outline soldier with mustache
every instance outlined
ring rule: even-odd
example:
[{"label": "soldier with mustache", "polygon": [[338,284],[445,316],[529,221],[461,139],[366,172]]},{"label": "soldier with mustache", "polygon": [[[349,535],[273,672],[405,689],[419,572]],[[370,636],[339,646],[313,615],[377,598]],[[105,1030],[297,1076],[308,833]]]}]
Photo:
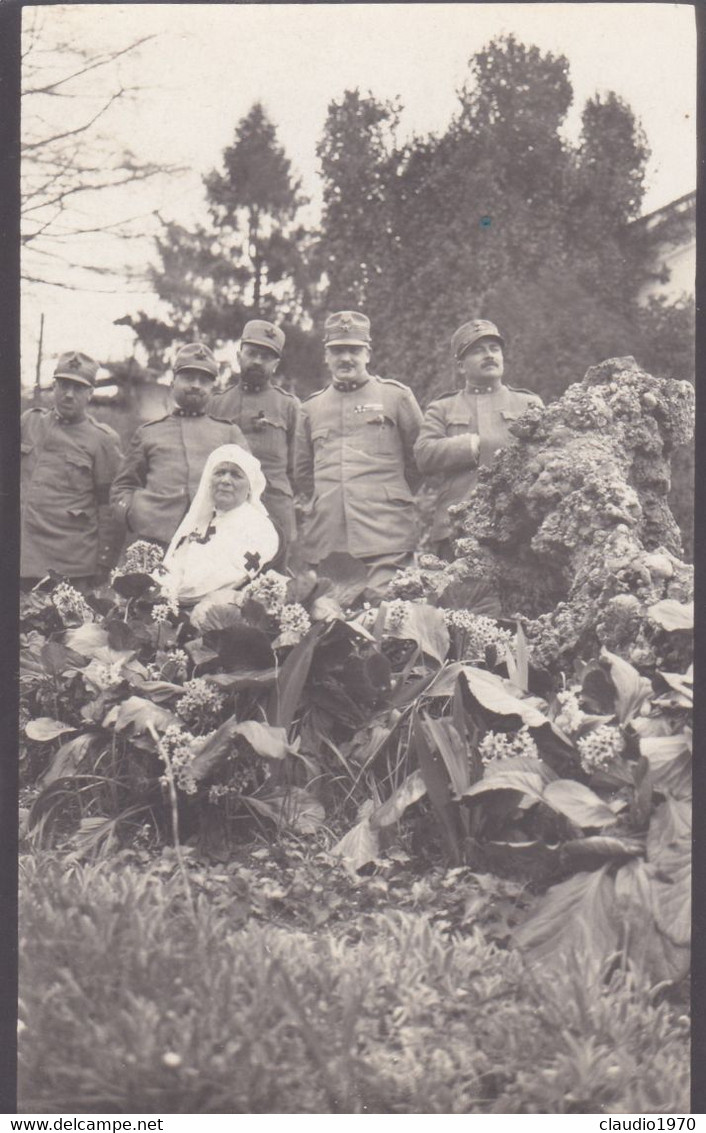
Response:
[{"label": "soldier with mustache", "polygon": [[295,539],[296,529],[292,483],[294,443],[299,420],[300,402],[295,395],[273,383],[285,345],[285,336],[280,328],[264,320],[251,320],[244,327],[238,354],[240,380],[212,398],[211,408],[214,415],[234,421],[242,429],[252,452],[260,462],[267,484],[261,500],[277,526],[285,547]]},{"label": "soldier with mustache", "polygon": [[453,333],[451,345],[456,375],[462,388],[443,394],[428,405],[414,450],[418,468],[423,475],[437,477],[440,481],[431,535],[434,552],[449,560],[453,558],[452,529],[448,507],[466,498],[476,483],[478,468],[489,463],[496,451],[513,439],[508,427],[531,406],[544,404],[532,391],[506,386],[502,381],[504,370],[504,341],[496,326],[487,320],[476,319],[465,323]]}]

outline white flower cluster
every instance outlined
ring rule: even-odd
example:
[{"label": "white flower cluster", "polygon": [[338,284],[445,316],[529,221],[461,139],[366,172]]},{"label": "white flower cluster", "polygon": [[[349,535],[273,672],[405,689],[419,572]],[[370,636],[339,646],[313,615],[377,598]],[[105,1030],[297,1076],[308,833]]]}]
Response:
[{"label": "white flower cluster", "polygon": [[152,621],[158,624],[162,624],[168,622],[170,615],[177,616],[179,611],[178,604],[174,601],[166,601],[168,602],[158,603],[153,606],[151,612]]},{"label": "white flower cluster", "polygon": [[[197,785],[190,771],[190,766],[196,753],[196,748],[202,743],[193,734],[183,729],[178,725],[173,724],[167,728],[158,743],[158,752],[165,765],[170,766],[177,786],[188,795],[196,793]],[[161,780],[164,786],[168,780],[165,775]]]},{"label": "white flower cluster", "polygon": [[311,627],[311,620],[305,608],[300,603],[292,603],[282,607],[279,616],[279,622],[280,634],[277,644],[281,646],[297,644]]},{"label": "white flower cluster", "polygon": [[605,724],[600,724],[575,742],[580,755],[581,765],[585,772],[589,774],[606,767],[617,757],[621,755],[624,749],[624,739],[620,728]]},{"label": "white flower cluster", "polygon": [[223,707],[224,699],[222,695],[208,683],[206,679],[196,677],[184,684],[184,695],[176,702],[175,711],[184,721],[194,727],[205,729],[216,725],[218,715]]},{"label": "white flower cluster", "polygon": [[79,591],[67,583],[59,583],[51,593],[51,600],[65,625],[72,625],[94,621],[94,612],[85,600]]},{"label": "white flower cluster", "polygon": [[84,675],[97,687],[101,690],[105,690],[120,683],[123,678],[123,661],[119,660],[110,664],[103,664],[94,659],[84,671]]},{"label": "white flower cluster", "polygon": [[513,637],[511,632],[499,626],[493,619],[483,615],[474,614],[466,610],[444,610],[445,621],[448,627],[462,630],[466,636],[464,650],[464,658],[480,658],[484,657],[486,645],[494,645],[502,656],[505,649],[512,645]]},{"label": "white flower cluster", "polygon": [[580,728],[585,718],[585,714],[580,707],[578,697],[575,691],[568,689],[557,694],[557,700],[562,709],[554,720],[560,730],[570,736],[574,735]]},{"label": "white flower cluster", "polygon": [[524,725],[517,733],[499,733],[491,731],[487,732],[479,746],[479,752],[484,764],[488,764],[496,760],[518,757],[525,757],[536,758],[538,754],[538,748],[530,733],[528,726]]},{"label": "white flower cluster", "polygon": [[244,589],[243,594],[244,599],[250,599],[262,605],[268,614],[278,616],[286,600],[287,587],[288,581],[286,577],[275,571],[268,571],[258,576]]},{"label": "white flower cluster", "polygon": [[397,598],[389,602],[386,609],[385,623],[385,627],[393,631],[398,633],[402,631],[409,617],[411,603],[405,600]]},{"label": "white flower cluster", "polygon": [[159,680],[164,679],[164,668],[170,667],[172,680],[180,680],[186,677],[188,670],[188,658],[186,652],[180,649],[175,649],[162,656],[162,661],[152,662],[147,665],[147,672],[149,680]]},{"label": "white flower cluster", "polygon": [[136,573],[150,574],[161,568],[164,555],[164,551],[158,544],[145,540],[137,540],[128,547],[123,564],[113,575]]}]

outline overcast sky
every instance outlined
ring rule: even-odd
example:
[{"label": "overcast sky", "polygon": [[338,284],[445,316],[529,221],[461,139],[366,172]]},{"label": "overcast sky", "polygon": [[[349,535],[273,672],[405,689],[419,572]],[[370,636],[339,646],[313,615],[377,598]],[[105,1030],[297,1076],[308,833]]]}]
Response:
[{"label": "overcast sky", "polygon": [[[694,189],[696,181],[695,132],[695,34],[693,10],[688,6],[664,4],[463,4],[219,5],[113,5],[42,9],[48,47],[60,35],[95,50],[127,43],[138,34],[156,35],[135,60],[125,58],[123,80],[146,87],[130,105],[114,109],[109,128],[119,150],[127,143],[141,158],[184,166],[186,172],[108,206],[128,217],[159,208],[163,217],[188,222],[203,213],[202,175],[215,166],[238,121],[260,99],[278,128],[280,139],[316,208],[318,194],[316,150],[330,101],[352,87],[402,101],[401,137],[444,130],[455,109],[457,90],[467,76],[468,58],[496,35],[512,32],[523,42],[568,57],[574,97],[566,132],[574,140],[583,104],[597,92],[615,91],[629,103],[642,122],[652,151],[643,211],[648,212]],[[69,348],[82,349],[102,360],[126,356],[132,345],[131,331],[111,326],[114,318],[139,309],[157,310],[141,283],[116,282],[79,292],[35,286],[25,292],[23,304],[23,380],[32,380],[40,309],[46,313],[44,380],[48,382],[56,353]],[[126,261],[138,272],[152,253],[148,235],[124,249]],[[89,246],[93,262],[116,262],[116,249],[97,236]]]}]

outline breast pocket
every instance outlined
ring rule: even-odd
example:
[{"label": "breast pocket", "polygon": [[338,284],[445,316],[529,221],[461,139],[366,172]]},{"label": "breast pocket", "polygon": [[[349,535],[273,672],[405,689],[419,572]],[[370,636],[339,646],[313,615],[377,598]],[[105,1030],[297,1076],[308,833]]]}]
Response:
[{"label": "breast pocket", "polygon": [[353,446],[366,453],[374,456],[395,454],[399,445],[396,425],[393,419],[385,414],[381,413],[363,417],[354,429],[351,438]]},{"label": "breast pocket", "polygon": [[279,458],[286,461],[287,449],[287,439],[285,423],[272,419],[263,419],[255,418],[252,423],[245,431],[251,446],[253,454],[259,458]]},{"label": "breast pocket", "polygon": [[311,439],[312,445],[315,455],[320,454],[325,446],[330,433],[330,428],[318,428],[311,431]]},{"label": "breast pocket", "polygon": [[449,418],[446,429],[447,436],[455,436],[470,433],[476,431],[468,415],[456,414]]},{"label": "breast pocket", "polygon": [[70,453],[66,455],[65,460],[67,478],[70,488],[77,492],[84,492],[90,490],[93,485],[93,466],[91,458],[87,455]]}]

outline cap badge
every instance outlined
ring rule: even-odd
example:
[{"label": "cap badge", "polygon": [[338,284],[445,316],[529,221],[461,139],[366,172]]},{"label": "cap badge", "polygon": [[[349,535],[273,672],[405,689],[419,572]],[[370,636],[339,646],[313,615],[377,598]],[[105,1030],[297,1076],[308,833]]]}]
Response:
[{"label": "cap badge", "polygon": [[341,329],[345,331],[348,331],[352,329],[353,323],[352,319],[348,316],[343,316],[340,320],[339,324]]},{"label": "cap badge", "polygon": [[273,339],[277,336],[276,335],[275,328],[271,326],[266,326],[264,329],[264,333],[266,337]]},{"label": "cap badge", "polygon": [[80,371],[81,367],[81,362],[77,355],[74,354],[66,363],[66,368],[75,371]]},{"label": "cap badge", "polygon": [[206,357],[206,353],[203,347],[199,345],[194,352],[194,357],[197,358],[202,359]]}]

